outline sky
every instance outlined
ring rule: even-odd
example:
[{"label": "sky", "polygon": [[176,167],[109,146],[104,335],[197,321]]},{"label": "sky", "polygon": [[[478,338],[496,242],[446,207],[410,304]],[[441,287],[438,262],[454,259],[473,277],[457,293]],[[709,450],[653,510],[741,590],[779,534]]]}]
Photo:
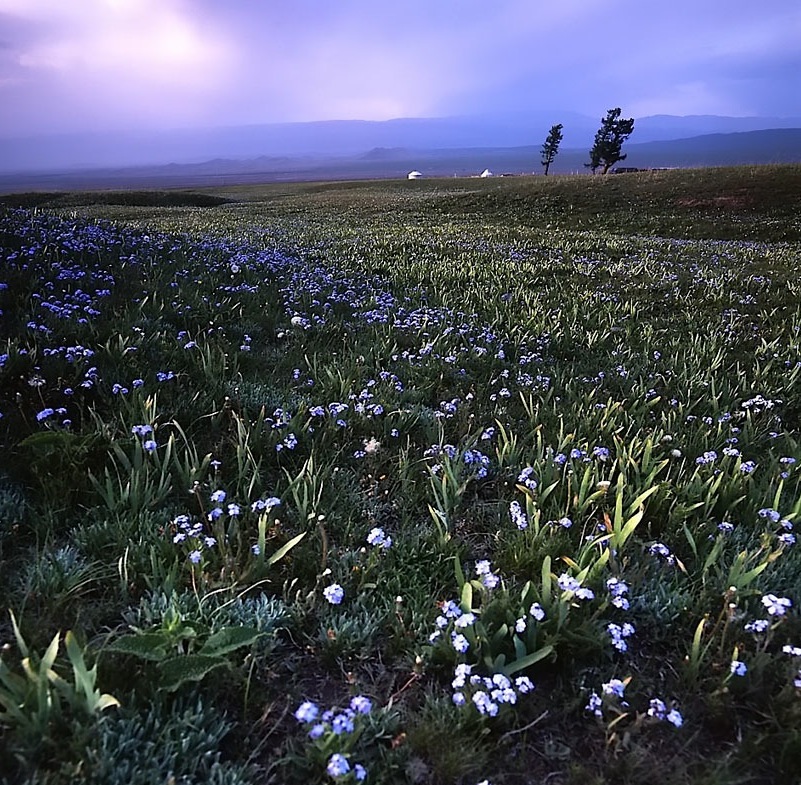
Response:
[{"label": "sky", "polygon": [[558,109],[601,117],[610,106],[622,106],[625,116],[711,114],[738,116],[801,116],[801,0],[483,0],[94,0],[0,0],[0,137],[24,137],[43,133],[178,128],[337,119],[383,119]]}]

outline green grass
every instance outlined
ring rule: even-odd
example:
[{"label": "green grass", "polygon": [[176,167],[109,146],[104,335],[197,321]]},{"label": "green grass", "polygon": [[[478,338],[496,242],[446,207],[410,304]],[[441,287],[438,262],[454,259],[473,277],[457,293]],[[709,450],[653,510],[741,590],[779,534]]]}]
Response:
[{"label": "green grass", "polygon": [[[353,782],[361,765],[369,783],[604,782],[793,783],[801,774],[801,673],[801,564],[793,531],[801,516],[801,290],[799,283],[801,168],[786,166],[606,176],[289,184],[231,187],[205,192],[121,192],[6,196],[0,219],[0,435],[0,588],[4,599],[0,630],[0,781],[28,783],[143,781],[270,783]],[[292,716],[306,700],[340,715],[358,695],[370,698],[371,711],[304,723]],[[537,686],[496,695],[489,707],[483,694],[525,675]],[[326,773],[335,753],[346,756],[351,772],[336,778]],[[494,687],[468,682],[465,665],[484,680],[496,676]]]}]

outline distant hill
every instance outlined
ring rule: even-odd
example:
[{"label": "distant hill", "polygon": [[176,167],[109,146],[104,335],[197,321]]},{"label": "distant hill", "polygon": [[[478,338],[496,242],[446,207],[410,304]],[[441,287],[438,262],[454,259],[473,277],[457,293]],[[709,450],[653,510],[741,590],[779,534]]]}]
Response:
[{"label": "distant hill", "polygon": [[[4,137],[0,128],[0,172],[59,172],[102,168],[175,164],[198,164],[215,159],[306,158],[323,159],[360,156],[374,150],[374,157],[398,158],[398,150],[458,150],[482,148],[540,147],[553,123],[564,123],[564,148],[589,149],[601,119],[570,112],[549,110],[458,117],[397,119],[383,122],[339,121],[170,130],[50,135],[21,139]],[[740,118],[709,116],[655,116],[636,118],[633,143],[681,139],[701,135],[801,127],[801,118]]]},{"label": "distant hill", "polygon": [[[119,188],[197,187],[253,182],[282,181],[402,178],[412,169],[420,170],[424,176],[474,176],[489,168],[495,175],[541,173],[538,145],[514,147],[478,147],[451,149],[374,148],[358,155],[333,157],[313,156],[262,156],[244,160],[218,157],[201,163],[100,169],[55,173],[0,174],[0,192]],[[698,167],[801,162],[801,127],[706,135],[683,139],[625,145],[623,149],[627,156],[623,166],[635,168]],[[553,173],[587,173],[588,150],[572,148],[561,151],[551,169]]]}]

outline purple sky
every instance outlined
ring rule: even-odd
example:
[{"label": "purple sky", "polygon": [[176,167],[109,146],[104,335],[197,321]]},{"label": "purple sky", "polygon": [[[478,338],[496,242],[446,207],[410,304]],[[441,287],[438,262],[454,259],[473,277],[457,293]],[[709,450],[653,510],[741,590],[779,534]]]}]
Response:
[{"label": "purple sky", "polygon": [[42,132],[207,126],[323,119],[382,119],[522,109],[563,109],[600,117],[609,106],[621,106],[626,115],[701,114],[801,116],[801,0],[523,0],[121,0],[0,0],[0,136],[24,136]]}]

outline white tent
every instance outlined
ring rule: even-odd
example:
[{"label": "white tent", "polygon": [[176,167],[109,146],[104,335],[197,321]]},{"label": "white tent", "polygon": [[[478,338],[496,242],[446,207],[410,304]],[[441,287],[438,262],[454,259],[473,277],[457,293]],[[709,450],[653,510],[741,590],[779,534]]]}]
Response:
[{"label": "white tent", "polygon": [[480,177],[484,178],[493,176],[493,174],[487,167],[480,175]]},{"label": "white tent", "polygon": [[412,180],[414,179],[418,179],[422,177],[422,173],[418,171],[414,170],[410,172],[409,172],[407,176],[407,179]]}]

